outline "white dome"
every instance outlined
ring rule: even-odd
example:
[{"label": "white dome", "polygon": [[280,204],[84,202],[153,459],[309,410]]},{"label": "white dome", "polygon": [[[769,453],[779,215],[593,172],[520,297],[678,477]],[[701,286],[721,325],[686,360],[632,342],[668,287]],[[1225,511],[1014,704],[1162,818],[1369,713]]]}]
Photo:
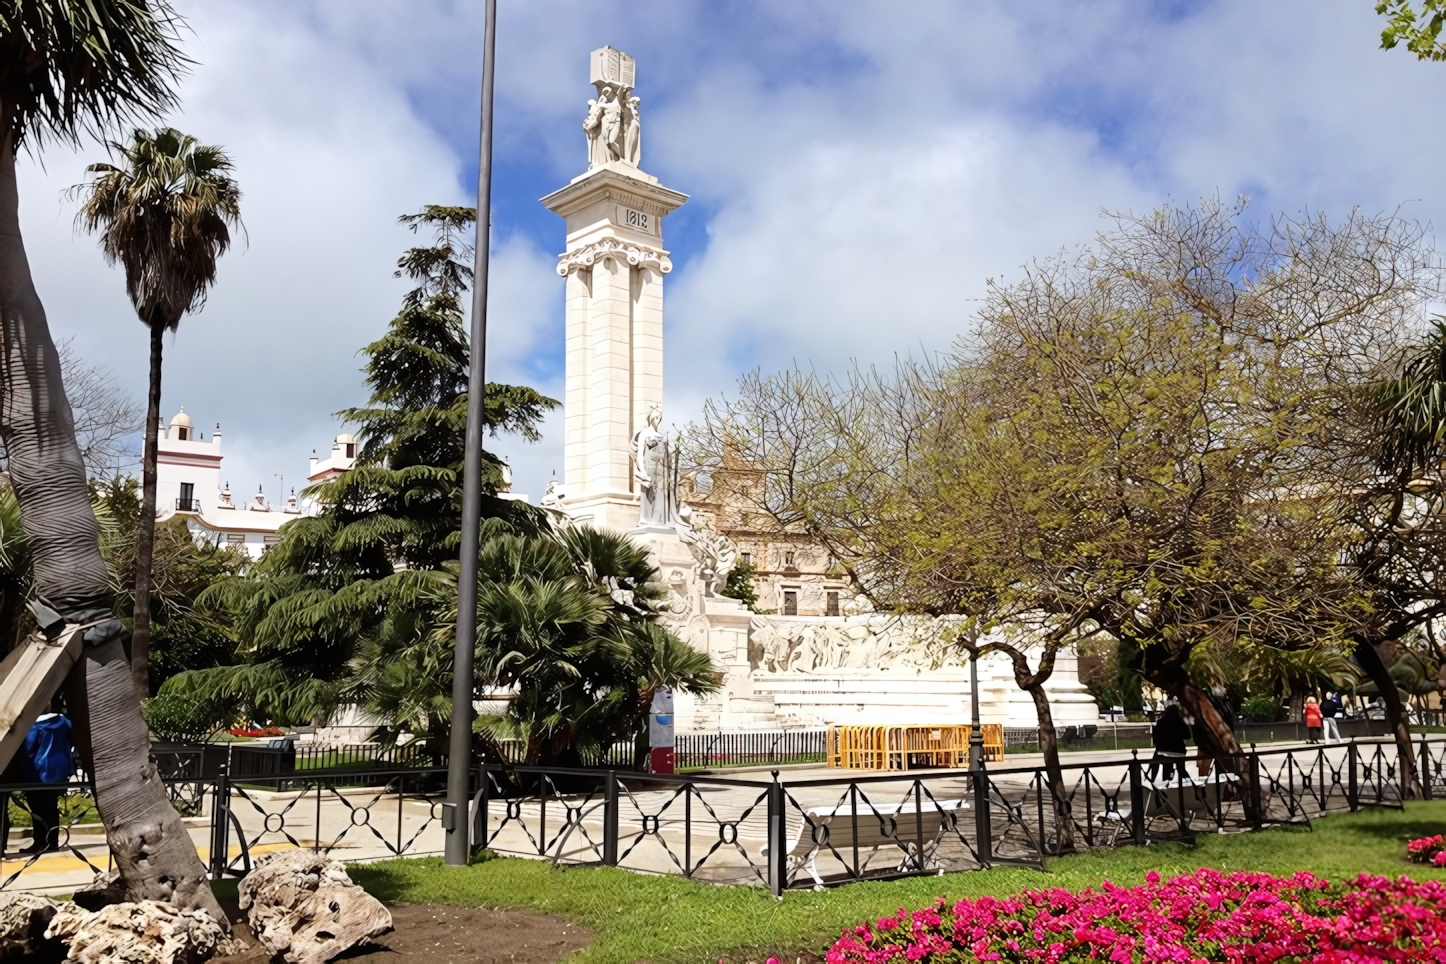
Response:
[{"label": "white dome", "polygon": [[170,426],[172,428],[182,427],[189,428],[193,427],[192,419],[184,412],[184,407],[182,407],[179,413],[171,419]]},{"label": "white dome", "polygon": [[339,445],[351,444],[357,442],[354,436],[348,433],[342,433],[335,437],[335,443]]}]

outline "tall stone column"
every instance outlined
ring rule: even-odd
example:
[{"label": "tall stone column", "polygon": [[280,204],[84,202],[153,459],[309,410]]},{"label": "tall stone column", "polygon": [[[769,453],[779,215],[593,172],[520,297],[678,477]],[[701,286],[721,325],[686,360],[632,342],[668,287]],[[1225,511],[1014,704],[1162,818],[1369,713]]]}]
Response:
[{"label": "tall stone column", "polygon": [[663,279],[672,266],[662,242],[662,219],[686,201],[688,196],[665,187],[638,167],[641,119],[637,98],[631,97],[634,72],[633,59],[608,47],[593,54],[593,82],[600,96],[590,103],[584,127],[589,143],[589,170],[541,202],[567,221],[566,251],[559,258],[558,273],[566,279],[565,471],[561,502],[574,520],[626,532],[639,524],[639,501],[631,446],[652,408],[663,405]]}]

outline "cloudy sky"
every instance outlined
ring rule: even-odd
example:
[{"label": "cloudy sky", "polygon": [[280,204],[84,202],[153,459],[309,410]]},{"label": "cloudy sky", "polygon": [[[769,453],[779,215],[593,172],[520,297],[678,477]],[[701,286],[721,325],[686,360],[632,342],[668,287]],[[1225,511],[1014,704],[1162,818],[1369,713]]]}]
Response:
[{"label": "cloudy sky", "polygon": [[[988,277],[1010,278],[1026,260],[1090,241],[1104,210],[1144,210],[1169,200],[1248,194],[1254,213],[1396,209],[1427,223],[1446,213],[1445,64],[1421,64],[1402,51],[1380,52],[1372,0],[1001,2],[744,2],[500,0],[490,375],[562,396],[562,282],[553,271],[563,225],[536,201],[584,170],[588,51],[608,43],[635,56],[645,119],[643,168],[692,199],[663,224],[675,267],[667,282],[667,420],[685,423],[707,396],[727,391],[742,370],[810,363],[824,370],[947,344],[965,328]],[[224,425],[227,477],[239,493],[299,484],[313,447],[325,454],[338,426],[330,413],[364,399],[356,350],[382,332],[403,291],[392,264],[412,238],[394,219],[429,202],[474,202],[481,0],[184,0],[193,70],[172,123],[235,156],[249,242],[225,257],[210,304],[167,344],[163,411],[183,405],[202,428]],[[21,169],[22,227],[54,331],[142,396],[145,382],[146,334],[129,310],[119,273],[104,266],[93,240],[73,233],[74,205],[61,197],[100,148],[52,151]],[[517,488],[536,497],[562,460],[560,415],[540,445],[499,444],[516,466]]]}]

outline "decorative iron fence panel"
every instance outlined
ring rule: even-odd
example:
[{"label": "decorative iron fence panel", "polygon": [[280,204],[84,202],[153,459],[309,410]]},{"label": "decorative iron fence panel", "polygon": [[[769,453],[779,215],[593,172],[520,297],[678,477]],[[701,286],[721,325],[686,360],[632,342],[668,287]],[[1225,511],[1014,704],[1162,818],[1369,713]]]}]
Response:
[{"label": "decorative iron fence panel", "polygon": [[[1062,765],[1058,784],[1039,766],[874,774],[831,771],[825,776],[760,772],[735,778],[708,774],[656,775],[621,769],[567,769],[487,764],[473,770],[472,847],[567,864],[602,864],[711,882],[763,885],[772,890],[957,871],[1006,864],[1042,867],[1045,856],[1121,844],[1190,838],[1195,834],[1311,821],[1323,815],[1372,807],[1401,807],[1404,754],[1393,741],[1380,739],[1303,747],[1251,747],[1238,758],[1209,761],[1191,755],[1173,767],[1138,752]],[[299,846],[352,861],[441,852],[441,817],[446,771],[437,767],[301,770],[275,775],[208,773],[205,755],[171,747],[156,760],[177,810],[205,818],[207,859],[213,876],[245,874],[259,852]],[[64,785],[11,784],[0,787],[0,890],[19,887],[40,853],[15,854],[9,825],[12,811],[23,821],[56,794],[62,817],[49,845],[95,873],[109,868],[109,854],[91,804],[93,786],[84,775]],[[1409,754],[1427,797],[1446,797],[1446,738],[1420,737]]]}]

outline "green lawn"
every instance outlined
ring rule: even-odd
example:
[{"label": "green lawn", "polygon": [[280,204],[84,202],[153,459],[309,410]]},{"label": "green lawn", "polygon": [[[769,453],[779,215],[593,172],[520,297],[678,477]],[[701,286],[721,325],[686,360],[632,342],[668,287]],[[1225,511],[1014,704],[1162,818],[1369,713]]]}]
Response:
[{"label": "green lawn", "polygon": [[837,887],[823,892],[789,892],[777,901],[760,888],[698,885],[679,878],[644,876],[605,867],[554,868],[536,860],[486,858],[464,868],[448,868],[438,858],[408,859],[351,867],[352,878],[383,900],[527,908],[563,914],[594,931],[596,941],[569,964],[697,964],[704,961],[761,962],[771,953],[825,948],[845,927],[902,907],[914,908],[940,895],[954,897],[1009,893],[1031,887],[1096,885],[1106,878],[1122,884],[1138,883],[1151,868],[1168,876],[1205,866],[1286,873],[1302,869],[1341,879],[1363,872],[1446,879],[1446,871],[1407,863],[1404,854],[1406,840],[1446,830],[1446,802],[1411,803],[1405,811],[1376,811],[1318,819],[1314,831],[1290,828],[1243,834],[1201,836],[1197,845],[1158,844],[1143,848],[1127,847],[1050,860],[1048,873],[1005,869]]}]

